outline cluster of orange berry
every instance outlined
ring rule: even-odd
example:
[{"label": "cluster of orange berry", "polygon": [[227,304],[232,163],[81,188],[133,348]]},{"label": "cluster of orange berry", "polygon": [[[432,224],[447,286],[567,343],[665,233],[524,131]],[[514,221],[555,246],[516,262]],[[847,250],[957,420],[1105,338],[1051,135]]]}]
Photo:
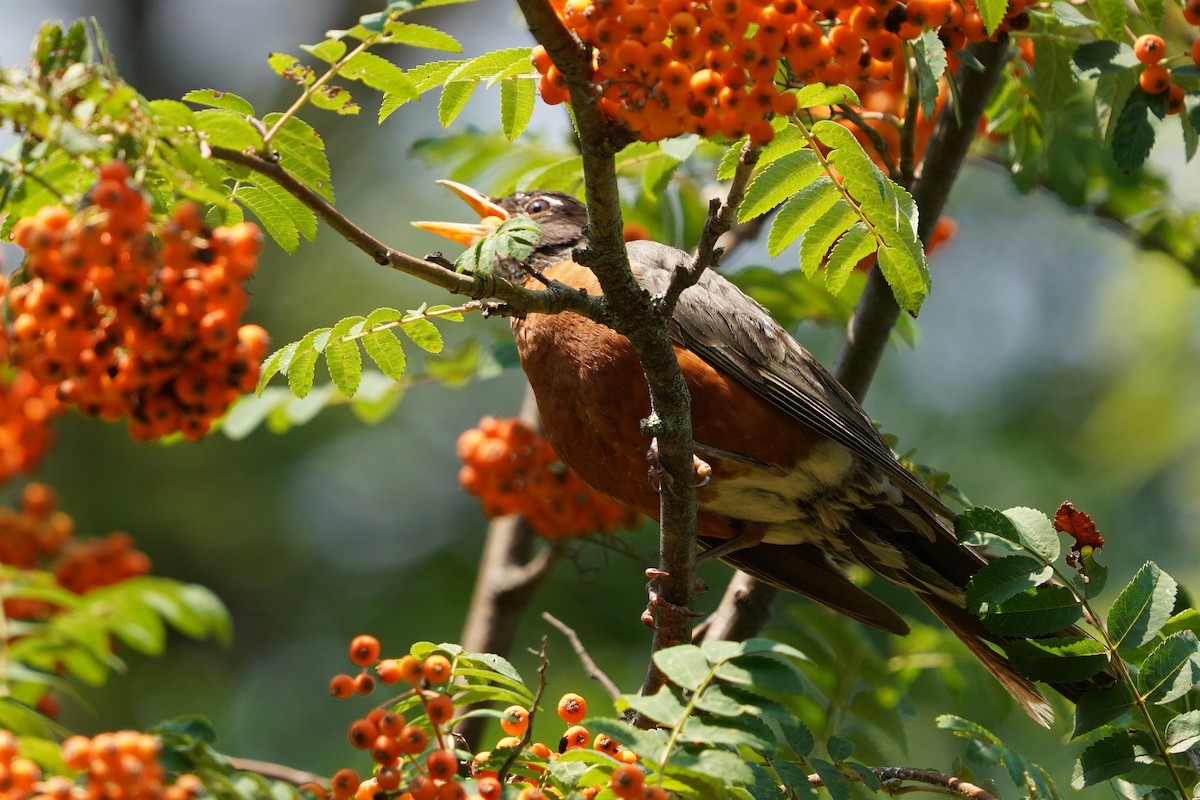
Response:
[{"label": "cluster of orange berry", "polygon": [[[561,754],[573,750],[587,749],[590,742],[595,750],[605,753],[622,763],[613,770],[608,786],[622,800],[667,800],[668,794],[659,787],[645,787],[645,773],[637,764],[639,759],[636,753],[623,747],[609,736],[601,734],[592,739],[590,731],[581,724],[587,713],[587,705],[584,698],[574,693],[566,693],[557,704],[557,715],[568,725],[554,753],[544,742],[534,742],[526,746],[525,750],[542,761],[553,761]],[[502,763],[513,749],[521,748],[530,723],[530,712],[522,706],[512,706],[504,710],[499,724],[506,735],[495,743],[492,751],[483,751],[475,755],[470,772],[477,781],[479,795],[485,800],[497,800],[502,789],[497,771],[491,768]],[[547,800],[555,794],[531,781],[521,793],[522,800]],[[575,787],[583,797],[590,800],[602,789],[601,785]],[[535,766],[533,772],[539,775],[543,769]]]},{"label": "cluster of orange berry", "polygon": [[[688,132],[709,136],[719,134],[735,139],[745,135],[759,144],[772,140],[771,115],[792,113],[796,100],[777,86],[781,61],[788,85],[797,86],[817,81],[829,84],[845,83],[860,91],[872,82],[904,80],[903,40],[914,39],[927,29],[938,29],[951,51],[989,37],[973,0],[743,0],[553,0],[563,23],[594,50],[593,78],[605,113],[639,134],[643,140],[654,141]],[[546,103],[568,100],[564,77],[542,48],[534,48],[533,61],[541,75],[540,92]],[[1011,0],[1007,19],[993,35],[1029,25],[1024,0]]]},{"label": "cluster of orange berry", "polygon": [[[1170,71],[1161,63],[1166,55],[1167,48],[1164,38],[1155,34],[1143,34],[1136,39],[1134,45],[1134,55],[1144,65],[1138,79],[1140,87],[1149,94],[1167,94],[1166,114],[1179,114],[1184,109],[1186,92],[1182,86],[1172,81]],[[1200,0],[1192,0],[1184,7],[1184,16],[1191,24],[1200,26]],[[1191,58],[1196,65],[1200,65],[1200,39],[1196,39],[1191,46]]]},{"label": "cluster of orange berry", "polygon": [[[347,800],[351,797],[373,800],[381,793],[397,793],[405,779],[404,759],[418,767],[402,794],[412,795],[406,800],[467,800],[466,789],[457,779],[458,761],[449,732],[449,724],[455,713],[455,702],[445,690],[452,674],[452,664],[445,655],[434,653],[422,660],[410,654],[397,659],[380,659],[380,642],[370,634],[353,637],[349,647],[350,661],[361,668],[357,675],[339,674],[331,679],[329,689],[332,696],[343,700],[355,694],[369,695],[379,683],[388,684],[405,683],[413,688],[388,704],[412,697],[418,700],[430,729],[408,721],[400,714],[379,706],[351,724],[347,736],[354,747],[368,752],[377,767],[374,776],[364,781],[350,768],[340,770],[330,779],[333,800]],[[436,746],[421,760],[431,737]]]},{"label": "cluster of orange berry", "polygon": [[200,439],[239,394],[254,388],[268,341],[261,326],[238,324],[248,300],[241,284],[254,272],[262,240],[258,227],[249,223],[213,229],[205,226],[199,208],[188,201],[179,205],[166,225],[152,223],[147,195],[131,183],[128,165],[111,161],[99,169],[98,180],[89,194],[90,206],[75,214],[63,206],[50,206],[14,225],[13,240],[27,252],[22,282],[7,288],[11,361],[43,383],[54,386],[61,402],[75,404],[83,413],[113,419],[128,417],[131,435],[144,441],[180,431],[190,439]]},{"label": "cluster of orange berry", "polygon": [[[24,569],[48,568],[53,571],[59,584],[70,591],[81,594],[95,588],[113,584],[134,576],[147,574],[151,568],[148,557],[133,546],[132,540],[126,533],[116,532],[97,539],[79,540],[74,537],[74,520],[67,514],[57,509],[54,491],[44,484],[30,482],[22,491],[19,508],[0,507],[0,563]],[[54,607],[41,601],[24,598],[9,598],[4,601],[3,612],[12,619],[42,618],[54,612]]]},{"label": "cluster of orange berry", "polygon": [[551,539],[559,539],[599,532],[609,533],[620,527],[634,527],[638,522],[637,514],[596,493],[565,467],[548,441],[520,420],[484,417],[478,426],[461,433],[456,446],[464,465],[459,471],[459,481],[466,490],[481,498],[484,514],[491,518],[519,512],[541,536]]},{"label": "cluster of orange berry", "polygon": [[[518,800],[561,800],[557,790],[541,781],[546,763],[571,750],[588,748],[592,735],[581,723],[587,715],[586,700],[573,692],[563,696],[557,706],[558,715],[568,726],[555,752],[543,742],[526,743],[531,716],[529,709],[514,704],[502,713],[499,721],[505,735],[491,749],[460,760],[449,731],[457,708],[448,690],[455,671],[454,663],[442,653],[433,653],[422,659],[410,654],[397,659],[380,658],[380,642],[368,634],[352,638],[349,648],[350,661],[361,669],[355,674],[339,674],[330,679],[330,694],[339,699],[372,693],[378,684],[407,684],[410,688],[352,723],[347,734],[353,747],[368,752],[375,766],[373,775],[363,781],[353,768],[341,769],[330,778],[332,800],[377,800],[389,796],[402,800],[499,800],[504,786],[498,771],[516,749],[509,781],[524,784]],[[623,800],[670,800],[662,788],[645,786],[645,773],[637,764],[638,756],[602,734],[592,744],[618,761],[608,785]],[[396,709],[406,703],[422,712],[419,722],[409,722]],[[603,787],[595,785],[577,789],[589,800]],[[468,760],[475,791],[472,795],[461,777],[467,774]]]},{"label": "cluster of orange berry", "polygon": [[[30,471],[36,466],[49,445],[51,436],[48,422],[62,410],[62,404],[58,401],[54,387],[44,384],[27,371],[0,366],[0,484],[17,474]],[[7,361],[7,339],[4,330],[0,326],[0,365]],[[0,275],[0,296],[3,292],[7,281]]]},{"label": "cluster of orange berry", "polygon": [[61,744],[60,751],[64,766],[78,774],[43,777],[41,769],[32,759],[21,756],[18,740],[10,731],[0,730],[0,796],[8,800],[190,800],[200,795],[205,789],[196,775],[184,775],[172,782],[165,782],[165,772],[159,761],[161,744],[157,737],[135,731],[122,731],[100,734],[94,737],[72,736]]}]

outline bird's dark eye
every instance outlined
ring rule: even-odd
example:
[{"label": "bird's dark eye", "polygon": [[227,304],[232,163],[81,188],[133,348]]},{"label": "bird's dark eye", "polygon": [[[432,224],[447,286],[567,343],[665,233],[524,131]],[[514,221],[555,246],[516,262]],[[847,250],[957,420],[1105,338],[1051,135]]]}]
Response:
[{"label": "bird's dark eye", "polygon": [[548,209],[549,205],[548,201],[541,199],[535,199],[528,205],[527,209],[528,213],[533,214],[539,213]]}]

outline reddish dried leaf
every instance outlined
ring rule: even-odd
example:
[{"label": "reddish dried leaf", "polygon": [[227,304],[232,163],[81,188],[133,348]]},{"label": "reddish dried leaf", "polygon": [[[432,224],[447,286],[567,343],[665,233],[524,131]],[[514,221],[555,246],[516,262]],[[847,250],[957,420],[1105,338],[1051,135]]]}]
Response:
[{"label": "reddish dried leaf", "polygon": [[1066,533],[1076,541],[1072,549],[1079,549],[1086,546],[1097,548],[1104,547],[1104,540],[1089,515],[1075,508],[1070,501],[1063,503],[1056,512],[1054,519],[1054,526],[1056,530]]}]

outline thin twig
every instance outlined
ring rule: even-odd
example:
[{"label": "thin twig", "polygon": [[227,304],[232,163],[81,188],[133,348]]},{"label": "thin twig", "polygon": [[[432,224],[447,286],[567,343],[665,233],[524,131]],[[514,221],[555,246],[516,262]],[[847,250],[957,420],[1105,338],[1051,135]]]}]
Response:
[{"label": "thin twig", "polygon": [[547,638],[543,636],[539,651],[530,651],[539,658],[538,674],[539,678],[539,683],[529,710],[529,722],[519,744],[511,749],[508,756],[501,766],[497,771],[497,778],[503,786],[508,771],[532,739],[534,718],[536,714],[546,687],[546,673],[549,662],[547,654]]},{"label": "thin twig", "polygon": [[[889,794],[898,794],[907,787],[896,786],[890,790],[886,784],[907,781],[923,783],[948,789],[952,792],[976,800],[997,800],[996,796],[986,790],[952,775],[946,775],[936,770],[927,770],[919,769],[914,766],[876,766],[870,769],[884,786],[883,790]],[[809,786],[816,786],[812,781],[813,776],[809,776]]]},{"label": "thin twig", "polygon": [[419,278],[453,293],[477,299],[490,296],[500,299],[519,312],[556,313],[566,309],[597,320],[604,320],[606,305],[601,298],[585,295],[556,281],[544,290],[526,289],[496,276],[474,276],[456,272],[441,265],[391,248],[352,221],[321,195],[292,175],[278,161],[262,155],[213,146],[210,151],[213,157],[239,164],[272,179],[282,188],[320,216],[335,231],[378,263]]},{"label": "thin twig", "polygon": [[585,668],[589,677],[599,683],[604,689],[611,699],[615,700],[621,695],[621,691],[616,685],[599,667],[587,651],[577,633],[571,628],[548,612],[542,612],[542,618],[566,636],[577,656]]},{"label": "thin twig", "polygon": [[245,772],[255,773],[271,780],[280,781],[296,786],[302,786],[308,784],[326,785],[329,781],[326,777],[280,764],[254,759],[229,756],[223,756],[234,769]]},{"label": "thin twig", "polygon": [[682,292],[697,282],[705,270],[715,266],[725,252],[717,246],[718,239],[732,228],[737,210],[745,196],[745,191],[760,155],[760,148],[747,140],[741,151],[726,198],[723,202],[715,197],[710,203],[709,210],[694,257],[690,265],[677,267],[671,277],[671,281],[659,302],[665,316],[670,317]]}]

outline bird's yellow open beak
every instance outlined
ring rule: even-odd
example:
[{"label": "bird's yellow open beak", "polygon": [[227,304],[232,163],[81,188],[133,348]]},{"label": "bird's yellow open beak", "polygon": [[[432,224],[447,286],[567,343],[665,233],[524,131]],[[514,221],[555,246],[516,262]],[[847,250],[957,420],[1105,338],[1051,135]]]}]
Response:
[{"label": "bird's yellow open beak", "polygon": [[427,221],[415,221],[410,224],[416,227],[443,236],[465,246],[470,246],[486,235],[498,225],[510,218],[510,214],[501,206],[488,196],[466,185],[448,180],[438,180],[439,184],[445,186],[455,193],[480,216],[480,223],[462,223]]}]

